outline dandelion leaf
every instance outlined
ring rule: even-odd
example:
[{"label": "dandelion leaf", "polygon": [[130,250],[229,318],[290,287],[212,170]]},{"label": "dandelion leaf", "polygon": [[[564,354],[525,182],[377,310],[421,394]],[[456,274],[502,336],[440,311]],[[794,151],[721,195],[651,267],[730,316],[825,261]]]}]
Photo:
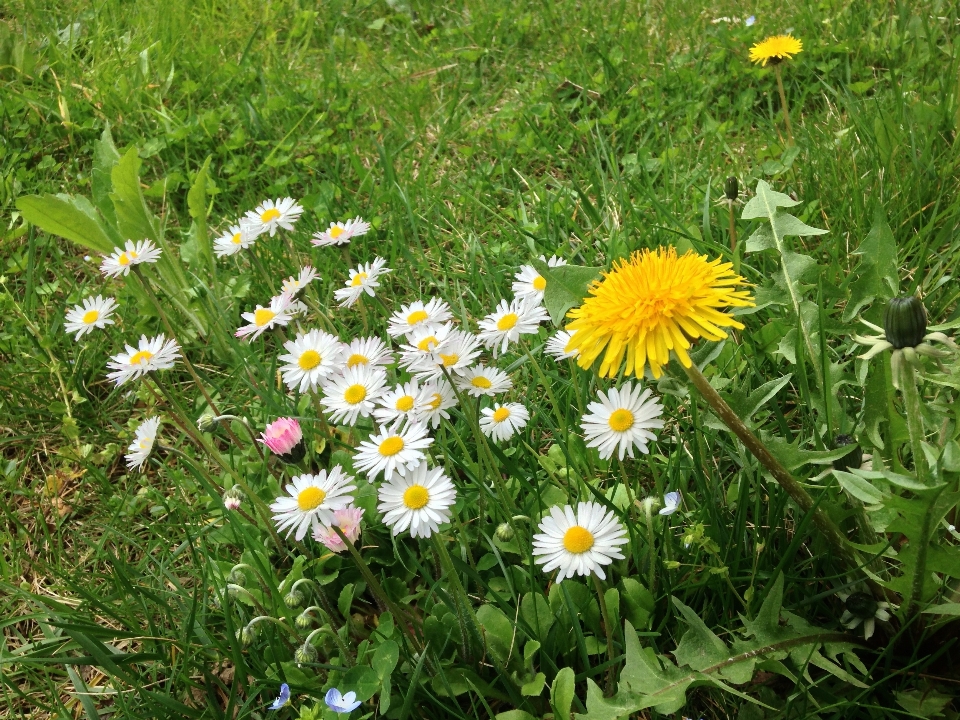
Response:
[{"label": "dandelion leaf", "polygon": [[544,294],[544,304],[554,324],[559,327],[568,310],[581,304],[588,294],[588,289],[593,281],[600,278],[601,268],[568,265],[551,268],[544,262],[535,258],[531,262],[535,269],[547,282]]},{"label": "dandelion leaf", "polygon": [[[683,635],[674,655],[678,664],[700,671],[722,663],[730,657],[730,651],[726,644],[706,626],[694,610],[673,597],[674,604],[680,611],[687,623],[688,629]],[[733,665],[718,672],[724,679],[737,684],[747,683],[753,676],[754,663],[751,661]]]},{"label": "dandelion leaf", "polygon": [[875,210],[872,227],[854,254],[859,255],[861,260],[857,270],[856,279],[850,284],[849,297],[842,318],[844,322],[849,322],[866,306],[877,300],[885,301],[894,297],[899,291],[898,263],[896,242],[882,207],[878,204]]}]

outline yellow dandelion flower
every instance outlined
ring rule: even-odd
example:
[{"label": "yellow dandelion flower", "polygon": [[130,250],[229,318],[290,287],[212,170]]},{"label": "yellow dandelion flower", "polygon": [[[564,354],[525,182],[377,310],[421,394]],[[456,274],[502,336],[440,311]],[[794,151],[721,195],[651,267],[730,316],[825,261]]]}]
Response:
[{"label": "yellow dandelion flower", "polygon": [[748,290],[738,290],[737,286],[748,285],[743,278],[733,273],[731,264],[722,262],[719,258],[712,261],[691,251],[679,257],[673,247],[635,252],[629,260],[621,260],[589,289],[590,295],[581,306],[570,311],[567,316],[573,320],[565,328],[573,334],[566,348],[567,353],[579,349],[578,364],[586,370],[606,350],[598,372],[602,376],[615,376],[626,357],[626,375],[642,376],[648,361],[655,378],[659,378],[673,351],[685,367],[690,367],[691,360],[687,352],[694,340],[701,337],[714,341],[726,338],[724,327],[743,329],[743,325],[720,310],[727,307],[751,307],[755,305]]},{"label": "yellow dandelion flower", "polygon": [[781,62],[785,59],[791,59],[793,55],[799,54],[802,50],[802,42],[798,39],[789,35],[777,35],[769,37],[751,47],[750,52],[750,61],[759,62],[764,66],[769,62],[776,64]]}]

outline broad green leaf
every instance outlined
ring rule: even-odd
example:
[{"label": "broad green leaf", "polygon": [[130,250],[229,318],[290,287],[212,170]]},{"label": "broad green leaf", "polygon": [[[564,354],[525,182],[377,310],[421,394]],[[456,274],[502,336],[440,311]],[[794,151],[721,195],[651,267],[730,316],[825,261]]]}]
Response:
[{"label": "broad green leaf", "polygon": [[581,304],[588,295],[588,290],[592,282],[600,278],[601,268],[566,265],[559,267],[551,268],[544,262],[535,258],[530,262],[547,283],[544,294],[544,304],[555,326],[560,325],[568,310]]},{"label": "broad green leaf", "polygon": [[575,692],[575,674],[572,668],[566,667],[558,672],[551,687],[550,699],[556,720],[569,720]]},{"label": "broad green leaf", "polygon": [[511,654],[511,649],[513,645],[515,628],[511,620],[498,608],[490,604],[481,606],[477,611],[477,619],[482,627],[488,654],[491,660],[501,667],[505,669]]},{"label": "broad green leaf", "polygon": [[[91,175],[91,187],[93,203],[105,220],[108,227],[116,228],[116,216],[113,204],[109,197],[112,189],[112,170],[119,161],[120,156],[114,144],[108,123],[99,140],[93,142],[93,165]],[[118,233],[114,240],[114,245],[122,244],[122,240]]]},{"label": "broad green leaf", "polygon": [[111,253],[115,246],[100,221],[93,206],[83,197],[47,194],[42,196],[36,195],[22,196],[17,199],[17,207],[27,221],[44,231],[65,238],[91,250],[105,254]]},{"label": "broad green leaf", "polygon": [[349,669],[344,675],[340,685],[341,691],[345,693],[351,691],[355,692],[358,700],[365,701],[371,698],[377,691],[380,687],[380,679],[377,674],[371,667],[364,665],[358,665]]},{"label": "broad green leaf", "polygon": [[955,616],[960,616],[960,603],[944,603],[939,605],[928,607],[921,612],[928,614]]},{"label": "broad green leaf", "polygon": [[538,672],[532,680],[522,685],[520,690],[522,695],[535,697],[541,695],[546,683],[546,677],[544,673]]},{"label": "broad green leaf", "polygon": [[925,718],[942,717],[942,712],[953,699],[953,697],[942,693],[934,689],[917,690],[897,692],[895,696],[897,703],[911,715]]},{"label": "broad green leaf", "polygon": [[534,637],[544,640],[554,623],[555,618],[546,599],[540,593],[528,592],[523,597],[521,601],[520,612],[521,617],[528,627],[528,632],[532,632]]},{"label": "broad green leaf", "polygon": [[[693,609],[674,597],[673,602],[683,615],[688,627],[674,653],[678,665],[701,671],[715,665],[722,663],[730,657],[731,653],[726,644],[710,630]],[[746,683],[753,677],[754,662],[749,661],[726,668],[719,673],[725,680],[738,684]]]},{"label": "broad green leaf", "polygon": [[536,717],[525,711],[517,709],[499,713],[495,716],[495,720],[537,720]]},{"label": "broad green leaf", "polygon": [[757,388],[741,402],[736,402],[732,406],[742,420],[747,421],[751,419],[756,412],[768,402],[784,387],[789,383],[792,378],[792,374],[788,374],[778,379],[773,380],[763,384]]},{"label": "broad green leaf", "polygon": [[652,595],[640,582],[633,578],[623,577],[620,583],[623,589],[622,599],[624,604],[625,617],[636,627],[646,628],[655,607],[655,601]]},{"label": "broad green leaf", "polygon": [[761,440],[775,457],[791,472],[807,464],[822,465],[827,465],[849,453],[851,448],[847,446],[836,449],[820,451],[800,449],[799,445],[801,441],[799,437],[792,443],[780,437],[761,431]]},{"label": "broad green leaf", "polygon": [[764,250],[776,248],[776,243],[770,226],[765,224],[759,226],[750,237],[746,240],[746,252],[759,252]]},{"label": "broad green leaf", "polygon": [[110,197],[113,202],[116,214],[118,229],[123,238],[137,241],[145,239],[160,240],[157,231],[142,195],[139,178],[139,170],[141,163],[135,147],[130,149],[111,170],[112,190]]},{"label": "broad green leaf", "polygon": [[194,182],[189,191],[187,198],[189,215],[193,218],[192,239],[203,258],[211,277],[215,271],[215,265],[212,248],[208,235],[207,220],[207,197],[206,190],[209,173],[209,168],[212,156],[208,155],[203,165],[196,175]]},{"label": "broad green leaf", "polygon": [[837,478],[843,489],[862,502],[872,506],[881,503],[884,497],[884,493],[876,489],[868,480],[851,473],[837,470],[833,470],[833,474]]},{"label": "broad green leaf", "polygon": [[381,680],[390,676],[397,664],[399,659],[399,646],[394,640],[387,640],[377,646],[372,659],[371,665]]},{"label": "broad green leaf", "polygon": [[850,322],[860,311],[863,307],[872,303],[876,300],[888,300],[894,297],[899,291],[897,248],[893,233],[887,222],[882,206],[878,203],[876,207],[872,226],[866,237],[854,253],[862,258],[857,270],[857,278],[849,287],[850,296],[842,316],[843,322]]}]

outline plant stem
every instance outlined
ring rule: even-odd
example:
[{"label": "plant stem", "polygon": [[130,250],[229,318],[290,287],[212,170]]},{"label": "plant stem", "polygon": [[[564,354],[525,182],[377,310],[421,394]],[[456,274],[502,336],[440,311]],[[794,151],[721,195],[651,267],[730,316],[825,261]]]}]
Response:
[{"label": "plant stem", "polygon": [[735,274],[740,274],[740,258],[737,252],[737,241],[736,222],[733,201],[727,201],[729,220],[729,231],[730,247]]},{"label": "plant stem", "polygon": [[458,618],[460,622],[463,646],[462,651],[464,659],[470,662],[475,661],[474,642],[483,648],[483,634],[476,616],[470,605],[466,591],[454,566],[451,558],[441,537],[438,533],[434,533],[432,539],[446,576],[450,580],[453,587]]},{"label": "plant stem", "polygon": [[613,689],[614,671],[614,666],[613,662],[615,655],[613,642],[612,627],[608,609],[605,600],[605,596],[602,584],[598,575],[591,573],[593,578],[595,588],[597,593],[602,615],[610,664],[607,674],[607,695],[612,694]]},{"label": "plant stem", "polygon": [[779,63],[773,65],[774,66],[781,103],[786,126],[787,136],[789,145],[795,145],[794,141],[791,122],[790,114],[787,102]]}]

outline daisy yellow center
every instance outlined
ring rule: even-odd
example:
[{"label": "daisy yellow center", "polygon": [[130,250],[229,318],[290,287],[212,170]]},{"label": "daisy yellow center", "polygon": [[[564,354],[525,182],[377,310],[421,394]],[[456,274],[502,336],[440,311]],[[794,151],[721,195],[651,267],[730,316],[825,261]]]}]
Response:
[{"label": "daisy yellow center", "polygon": [[609,427],[616,432],[624,432],[632,427],[634,423],[634,414],[629,410],[621,408],[613,412],[610,416],[608,422]]},{"label": "daisy yellow center", "polygon": [[581,554],[589,550],[593,547],[595,540],[593,534],[588,530],[580,526],[572,526],[564,533],[563,542],[564,548],[568,551],[575,554]]},{"label": "daisy yellow center", "polygon": [[533,280],[532,284],[534,289],[541,292],[545,290],[547,283],[546,279],[539,275]]},{"label": "daisy yellow center", "polygon": [[365,365],[369,364],[369,358],[361,354],[355,353],[351,354],[346,363],[348,368],[351,368],[360,365]]},{"label": "daisy yellow center", "polygon": [[413,397],[409,395],[405,395],[398,399],[395,404],[395,409],[401,412],[409,412],[413,407],[415,402]]},{"label": "daisy yellow center", "polygon": [[475,387],[482,389],[488,389],[492,387],[492,382],[486,377],[481,375],[475,377],[471,380],[471,384]]},{"label": "daisy yellow center", "polygon": [[500,407],[493,413],[492,418],[495,422],[499,423],[505,421],[511,414],[509,409],[505,407]]},{"label": "daisy yellow center", "polygon": [[263,223],[267,223],[276,219],[280,217],[281,215],[280,211],[275,208],[271,208],[261,213],[261,220]]},{"label": "daisy yellow center", "polygon": [[146,364],[153,356],[155,354],[147,350],[141,350],[130,357],[130,365],[141,365]]},{"label": "daisy yellow center", "polygon": [[426,506],[429,501],[429,491],[421,485],[416,484],[409,487],[404,491],[403,498],[404,505],[409,509],[414,510],[418,510]]},{"label": "daisy yellow center", "polygon": [[803,48],[800,40],[790,35],[779,35],[769,37],[751,47],[749,57],[752,62],[761,62],[764,67],[769,62],[776,64],[801,52]]},{"label": "daisy yellow center", "polygon": [[444,367],[450,367],[454,365],[459,361],[460,357],[457,353],[453,353],[449,354],[439,354]]},{"label": "daisy yellow center", "polygon": [[241,244],[242,240],[242,235],[238,232],[233,235],[231,239],[232,243],[237,245]]},{"label": "daisy yellow center", "polygon": [[355,274],[351,282],[351,286],[356,287],[361,285],[367,279],[368,275],[365,271]]},{"label": "daisy yellow center", "polygon": [[302,370],[307,371],[316,367],[321,363],[322,359],[321,355],[316,350],[308,349],[298,358],[298,365]]},{"label": "daisy yellow center", "polygon": [[258,308],[254,314],[254,322],[257,327],[262,327],[269,323],[277,314],[267,308]]},{"label": "daisy yellow center", "polygon": [[404,447],[404,442],[402,438],[398,436],[390,436],[380,443],[379,448],[379,453],[384,456],[391,457],[396,455],[402,451]]},{"label": "daisy yellow center", "polygon": [[338,226],[334,226],[329,230],[329,234],[332,239],[336,239],[340,237],[344,232],[344,228]]},{"label": "daisy yellow center", "polygon": [[418,349],[424,352],[429,352],[435,347],[438,342],[437,338],[432,335],[421,340],[417,345]]},{"label": "daisy yellow center", "polygon": [[133,251],[130,251],[121,253],[118,259],[118,263],[122,266],[128,266],[131,262],[137,258],[137,253]]},{"label": "daisy yellow center", "polygon": [[517,313],[507,313],[498,320],[496,324],[497,329],[501,331],[506,331],[515,327],[519,319]]},{"label": "daisy yellow center", "polygon": [[581,305],[567,313],[572,320],[566,327],[573,334],[566,350],[579,350],[578,364],[586,370],[602,355],[598,371],[601,376],[616,376],[625,360],[625,375],[642,376],[648,361],[655,379],[660,377],[672,351],[686,368],[692,364],[687,351],[698,337],[716,341],[727,337],[724,327],[744,328],[742,324],[722,311],[729,307],[753,307],[754,303],[749,291],[740,289],[746,282],[733,272],[732,265],[719,259],[711,260],[691,251],[682,256],[677,255],[674,247],[640,251],[619,262],[589,289],[589,295]]},{"label": "daisy yellow center", "polygon": [[431,410],[437,410],[440,406],[442,402],[442,397],[440,393],[434,393],[432,399],[429,401],[428,406]]},{"label": "daisy yellow center", "polygon": [[344,400],[349,404],[354,405],[363,401],[366,397],[367,391],[364,385],[360,384],[355,384],[348,387],[344,393]]},{"label": "daisy yellow center", "polygon": [[146,450],[151,448],[153,443],[153,437],[145,437],[139,441],[139,449]]},{"label": "daisy yellow center", "polygon": [[418,310],[409,314],[407,318],[407,323],[410,325],[414,325],[424,321],[428,319],[428,313],[423,310]]},{"label": "daisy yellow center", "polygon": [[310,486],[298,492],[297,501],[298,507],[301,511],[306,512],[313,510],[320,506],[324,501],[327,493],[323,490],[314,486]]},{"label": "daisy yellow center", "polygon": [[82,317],[82,322],[86,324],[91,324],[95,322],[99,319],[100,314],[98,310],[92,309],[84,313]]}]

